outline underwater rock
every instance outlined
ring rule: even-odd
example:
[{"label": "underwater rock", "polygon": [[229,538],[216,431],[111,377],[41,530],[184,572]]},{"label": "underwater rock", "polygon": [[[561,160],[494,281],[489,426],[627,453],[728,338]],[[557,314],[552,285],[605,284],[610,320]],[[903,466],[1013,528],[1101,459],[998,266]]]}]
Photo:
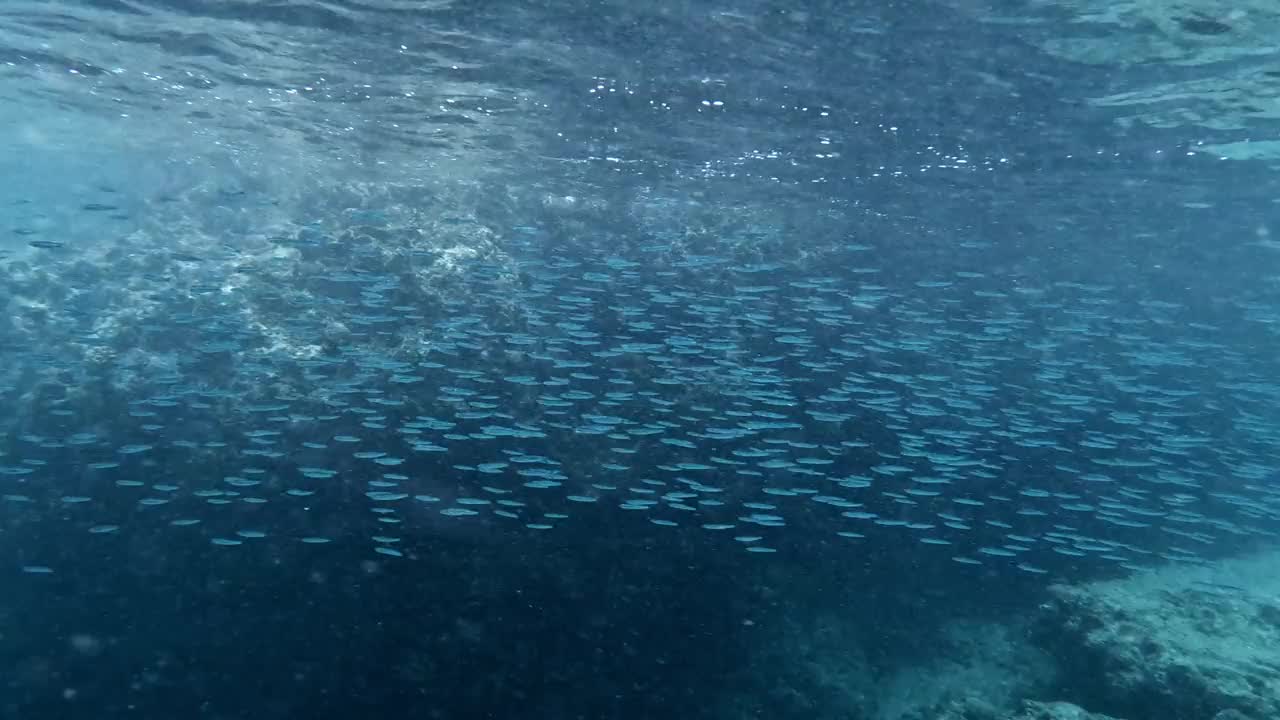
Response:
[{"label": "underwater rock", "polygon": [[949,623],[929,644],[930,653],[918,661],[884,674],[877,687],[875,720],[929,720],[952,717],[968,720],[1001,720],[1020,708],[1023,698],[1043,697],[1056,682],[1053,660],[1027,640],[1027,629],[1022,622],[1013,621],[1002,623],[959,620]]},{"label": "underwater rock", "polygon": [[901,720],[1001,720],[1008,716],[993,705],[980,697],[972,696],[959,699],[955,699],[928,709],[917,709],[901,716]]},{"label": "underwater rock", "polygon": [[758,645],[763,651],[753,654],[748,665],[748,674],[766,679],[757,692],[732,696],[724,705],[723,717],[765,718],[802,717],[818,720],[834,720],[852,717],[868,717],[875,706],[878,689],[874,664],[865,653],[866,640],[863,628],[835,614],[821,613],[811,615],[796,613],[782,616]]},{"label": "underwater rock", "polygon": [[1111,716],[1096,713],[1091,713],[1075,705],[1064,702],[1042,702],[1026,701],[1019,713],[1009,716],[1007,720],[1120,720]]},{"label": "underwater rock", "polygon": [[931,711],[905,716],[903,720],[1123,720],[1114,717],[1097,713],[1091,713],[1075,705],[1065,702],[1049,702],[1023,701],[1017,711],[1009,713],[999,711],[989,704],[977,698],[972,697],[950,702],[944,706],[936,707]]},{"label": "underwater rock", "polygon": [[1254,720],[1280,717],[1280,572],[1280,553],[1273,552],[1201,566],[1171,566],[1149,570],[1126,579],[1051,588],[1052,600],[1045,605],[1038,631],[1040,642],[1061,661],[1064,679],[1074,678],[1071,698],[1132,720],[1163,718],[1246,718]]}]

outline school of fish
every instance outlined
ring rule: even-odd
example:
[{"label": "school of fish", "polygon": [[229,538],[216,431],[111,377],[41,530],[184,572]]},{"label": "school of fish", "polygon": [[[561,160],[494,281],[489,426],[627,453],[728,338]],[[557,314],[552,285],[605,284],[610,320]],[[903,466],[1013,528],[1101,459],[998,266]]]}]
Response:
[{"label": "school of fish", "polygon": [[[1218,549],[1273,536],[1280,494],[1273,484],[1276,384],[1247,351],[1220,339],[1220,327],[1188,318],[1184,306],[1115,286],[1062,280],[1013,284],[978,271],[887,273],[873,244],[855,239],[810,253],[779,251],[751,236],[648,237],[632,242],[570,242],[561,230],[529,225],[488,229],[485,243],[426,246],[371,207],[284,234],[199,251],[128,240],[81,248],[18,226],[4,263],[3,396],[11,411],[0,466],[0,496],[11,539],[29,523],[50,523],[109,542],[142,526],[185,534],[234,553],[285,542],[323,553],[332,543],[360,543],[386,561],[410,561],[424,535],[482,523],[486,534],[516,542],[532,533],[556,533],[585,516],[612,518],[631,534],[680,533],[727,552],[786,553],[788,533],[822,533],[856,551],[869,537],[888,538],[968,567],[1049,576],[1066,561],[1133,569],[1155,562],[1203,562]],[[1273,307],[1223,294],[1238,321],[1268,327],[1278,319]],[[31,547],[21,570],[35,575],[59,571]],[[105,217],[115,206],[96,202],[80,210]]]}]

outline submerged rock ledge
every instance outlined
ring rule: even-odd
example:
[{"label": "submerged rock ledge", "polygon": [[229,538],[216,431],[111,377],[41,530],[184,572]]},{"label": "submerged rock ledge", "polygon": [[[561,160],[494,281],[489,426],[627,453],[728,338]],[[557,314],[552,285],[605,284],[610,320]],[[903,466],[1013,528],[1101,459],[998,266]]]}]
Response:
[{"label": "submerged rock ledge", "polygon": [[[1270,550],[1200,565],[1169,565],[1118,579],[1050,587],[1047,600],[1031,616],[992,627],[984,634],[1001,642],[963,647],[922,664],[897,669],[857,716],[886,720],[1272,720],[1280,717],[1280,550]],[[897,684],[916,688],[899,698],[888,688]],[[1029,660],[1035,657],[1046,658],[1050,669]]]},{"label": "submerged rock ledge", "polygon": [[1073,698],[1128,720],[1167,719],[1265,719],[1280,717],[1280,552],[1272,551],[1201,566],[1173,566],[1145,571],[1125,579],[1074,586],[1054,586],[1038,623],[1038,643],[1059,661],[1063,680],[1069,679]]}]

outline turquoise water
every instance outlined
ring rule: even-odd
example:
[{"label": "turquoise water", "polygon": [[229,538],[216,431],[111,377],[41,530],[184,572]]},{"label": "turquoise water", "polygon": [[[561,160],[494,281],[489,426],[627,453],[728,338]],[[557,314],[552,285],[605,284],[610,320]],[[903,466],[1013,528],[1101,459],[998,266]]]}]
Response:
[{"label": "turquoise water", "polygon": [[968,4],[600,3],[8,1],[0,11],[0,290],[4,445],[0,449],[0,651],[11,671],[0,706],[9,717],[350,717],[353,713],[448,718],[909,717],[876,693],[891,674],[932,655],[955,621],[992,621],[1037,607],[1050,585],[1120,577],[1173,564],[1204,565],[1269,542],[1276,529],[1276,257],[1268,226],[1275,183],[1264,143],[1266,110],[1195,90],[1220,63],[1244,63],[1205,17],[1147,38],[1128,24],[1082,27],[1057,13],[1018,7],[977,11]]}]

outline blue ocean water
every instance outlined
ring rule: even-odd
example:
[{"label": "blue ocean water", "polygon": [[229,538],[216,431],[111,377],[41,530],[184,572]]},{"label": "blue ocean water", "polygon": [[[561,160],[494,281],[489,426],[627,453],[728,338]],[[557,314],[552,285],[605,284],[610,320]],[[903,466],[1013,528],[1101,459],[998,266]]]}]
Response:
[{"label": "blue ocean water", "polygon": [[[1277,186],[1268,160],[1266,109],[1186,89],[1254,67],[1229,52],[1230,18],[1182,17],[1154,40],[1121,23],[1079,29],[1086,8],[1019,3],[570,2],[6,0],[0,8],[0,386],[4,444],[0,448],[0,653],[2,718],[903,718],[902,670],[939,657],[957,622],[994,622],[1035,610],[1052,584],[1124,578],[1153,567],[1202,566],[1272,543],[1277,526],[1277,258],[1269,230]],[[1183,54],[1146,57],[1158,39]]]}]

